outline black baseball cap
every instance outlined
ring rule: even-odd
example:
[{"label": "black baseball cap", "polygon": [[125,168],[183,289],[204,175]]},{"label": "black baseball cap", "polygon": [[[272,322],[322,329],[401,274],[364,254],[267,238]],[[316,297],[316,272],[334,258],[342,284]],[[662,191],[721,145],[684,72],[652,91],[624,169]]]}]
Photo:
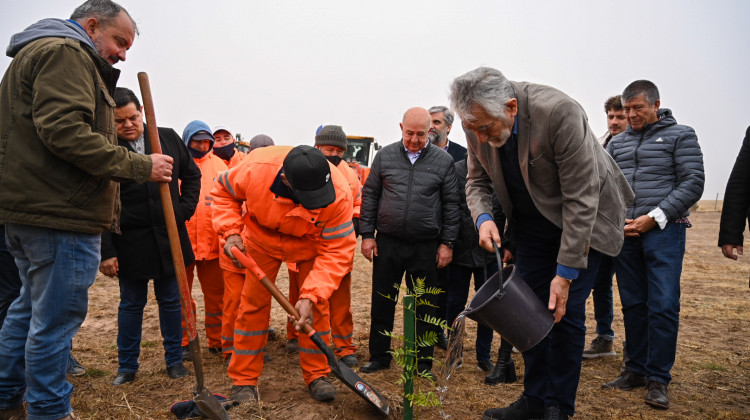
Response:
[{"label": "black baseball cap", "polygon": [[284,174],[293,191],[295,197],[302,206],[310,210],[326,207],[335,201],[336,194],[331,177],[329,162],[320,150],[305,144],[292,149],[283,161]]}]

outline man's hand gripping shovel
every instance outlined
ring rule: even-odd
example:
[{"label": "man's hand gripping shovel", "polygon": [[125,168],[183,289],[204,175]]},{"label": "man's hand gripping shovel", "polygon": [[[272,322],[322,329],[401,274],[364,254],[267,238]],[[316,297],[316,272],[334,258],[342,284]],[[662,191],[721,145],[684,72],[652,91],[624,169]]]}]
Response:
[{"label": "man's hand gripping shovel", "polygon": [[[311,325],[305,323],[301,329],[303,333],[307,334],[319,349],[323,352],[334,375],[362,398],[384,415],[389,416],[390,408],[386,399],[342,362],[338,362],[334,354]],[[296,309],[273,283],[268,279],[263,271],[251,257],[242,253],[238,247],[232,247],[231,251],[234,257],[253,274],[285,310],[289,314],[300,320],[300,315]]]}]

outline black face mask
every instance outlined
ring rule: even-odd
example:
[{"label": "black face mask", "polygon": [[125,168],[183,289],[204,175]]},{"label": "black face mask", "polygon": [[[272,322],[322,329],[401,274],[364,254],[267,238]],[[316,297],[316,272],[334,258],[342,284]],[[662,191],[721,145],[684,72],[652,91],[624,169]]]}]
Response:
[{"label": "black face mask", "polygon": [[219,147],[213,147],[214,154],[227,162],[234,154],[235,148],[235,143],[232,143],[225,146]]},{"label": "black face mask", "polygon": [[331,156],[326,156],[326,159],[335,166],[338,166],[339,164],[343,159],[344,158],[337,156],[339,155],[335,155]]},{"label": "black face mask", "polygon": [[210,150],[205,152],[199,151],[190,147],[188,147],[188,149],[191,155],[194,159],[200,159],[204,157]]}]

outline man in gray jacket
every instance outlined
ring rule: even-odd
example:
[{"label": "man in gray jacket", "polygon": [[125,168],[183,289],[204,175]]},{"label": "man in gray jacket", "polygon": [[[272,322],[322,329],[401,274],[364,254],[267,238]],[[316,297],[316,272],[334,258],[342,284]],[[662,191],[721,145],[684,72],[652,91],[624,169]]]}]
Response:
[{"label": "man in gray jacket", "polygon": [[[392,286],[400,283],[405,271],[407,275],[407,288],[412,289],[417,278],[425,279],[426,287],[436,287],[437,269],[445,267],[451,262],[453,249],[459,230],[458,192],[453,158],[445,151],[427,142],[431,116],[425,108],[411,108],[405,113],[401,124],[402,140],[384,147],[375,157],[370,174],[363,188],[360,224],[362,239],[361,251],[368,260],[373,261],[373,275],[371,323],[369,342],[370,361],[361,368],[362,372],[369,373],[389,367],[392,357],[388,352],[390,348],[390,338],[381,333],[393,330],[395,302],[385,296],[398,296],[398,290]],[[418,364],[419,372],[430,371],[433,346],[419,348],[419,356],[425,358]],[[417,327],[417,334],[421,335],[425,329],[421,321]],[[434,296],[423,297],[434,300]]]},{"label": "man in gray jacket", "polygon": [[625,325],[627,362],[624,370],[618,378],[602,386],[606,389],[631,389],[647,386],[646,404],[656,408],[667,409],[669,404],[667,386],[671,380],[670,372],[675,360],[679,324],[681,268],[685,250],[686,228],[691,226],[688,220],[689,208],[701,198],[704,186],[704,170],[701,150],[694,129],[677,123],[669,109],[660,109],[659,91],[651,81],[639,80],[627,86],[622,95],[623,104],[630,126],[624,133],[614,137],[606,148],[622,170],[635,193],[635,201],[628,207],[626,223],[624,228],[625,240],[622,251],[615,261],[615,265]]},{"label": "man in gray jacket", "polygon": [[70,20],[43,19],[12,38],[6,52],[13,59],[0,84],[0,217],[5,223],[7,245],[17,264],[22,283],[22,293],[10,306],[0,334],[0,418],[27,418],[23,403],[26,399],[29,419],[73,419],[70,399],[74,387],[66,381],[66,367],[72,339],[86,316],[88,304],[88,288],[95,280],[100,260],[100,236],[106,230],[119,230],[119,208],[116,180],[154,181],[167,182],[171,180],[172,158],[163,154],[139,155],[117,145],[112,96],[119,73],[112,65],[125,58],[137,31],[134,21],[122,7],[108,0],[89,0],[74,10]]},{"label": "man in gray jacket", "polygon": [[484,412],[484,419],[566,418],[573,415],[585,337],[585,300],[590,292],[602,254],[616,256],[623,241],[622,228],[627,203],[632,199],[632,192],[617,166],[597,142],[581,106],[559,90],[546,86],[523,82],[511,82],[498,70],[481,67],[455,79],[451,87],[451,105],[462,120],[469,147],[467,201],[479,233],[480,244],[488,251],[501,244],[500,233],[491,216],[493,186],[508,220],[511,239],[516,245],[516,268],[521,277],[554,314],[556,325],[540,343],[523,353],[525,364],[524,390],[522,396],[508,407],[490,409]]}]

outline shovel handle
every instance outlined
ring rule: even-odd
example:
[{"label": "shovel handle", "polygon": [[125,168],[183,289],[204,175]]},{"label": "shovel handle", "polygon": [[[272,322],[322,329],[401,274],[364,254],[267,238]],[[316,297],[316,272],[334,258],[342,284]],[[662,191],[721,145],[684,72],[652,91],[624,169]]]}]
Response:
[{"label": "shovel handle", "polygon": [[[192,308],[184,261],[168,182],[159,182],[159,189],[165,220],[175,272],[181,298],[182,314],[185,320],[189,342],[194,340],[197,335],[196,321]],[[148,74],[140,71],[137,75],[141,91],[146,119],[150,146],[153,153],[161,154],[162,152],[155,115],[153,102]]]},{"label": "shovel handle", "polygon": [[[258,265],[252,257],[243,253],[236,247],[232,247],[231,251],[235,258],[259,279],[261,283],[288,314],[292,315],[298,320],[300,319],[300,315],[297,310],[286,297],[267,277],[265,273]],[[315,333],[314,329],[309,324],[305,323],[301,328],[303,333],[310,335]]]}]

